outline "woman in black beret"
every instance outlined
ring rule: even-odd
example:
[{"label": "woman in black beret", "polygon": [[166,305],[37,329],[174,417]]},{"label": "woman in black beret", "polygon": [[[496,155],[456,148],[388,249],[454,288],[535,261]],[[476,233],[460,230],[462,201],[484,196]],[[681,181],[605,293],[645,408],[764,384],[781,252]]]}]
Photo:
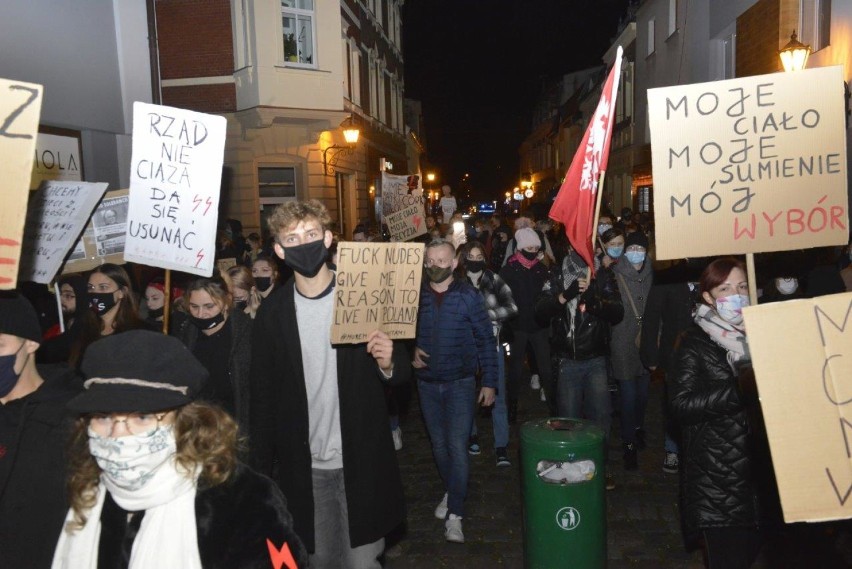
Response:
[{"label": "woman in black beret", "polygon": [[307,554],[294,531],[284,496],[272,481],[241,464],[237,458],[237,426],[231,417],[218,407],[194,400],[207,379],[207,371],[176,338],[141,330],[102,339],[89,348],[83,362],[86,391],[69,402],[68,407],[81,413],[75,428],[69,453],[69,499],[71,507],[54,555],[53,569],[140,569],[178,567],[185,569],[255,569],[273,567],[271,559],[283,560],[282,568],[306,567]]}]

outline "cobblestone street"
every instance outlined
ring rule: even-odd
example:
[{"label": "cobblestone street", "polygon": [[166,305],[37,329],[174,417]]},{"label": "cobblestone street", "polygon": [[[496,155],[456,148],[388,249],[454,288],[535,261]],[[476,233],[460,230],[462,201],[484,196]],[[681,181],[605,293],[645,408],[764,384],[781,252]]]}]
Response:
[{"label": "cobblestone street", "polygon": [[[482,454],[471,457],[471,475],[464,522],[465,544],[446,543],[443,533],[443,522],[435,518],[433,512],[443,493],[421,416],[414,387],[407,415],[403,418],[404,448],[398,452],[408,508],[407,526],[388,538],[385,566],[391,569],[412,569],[462,566],[466,569],[482,569],[498,567],[523,569],[523,537],[520,474],[518,452],[519,428],[524,422],[545,417],[546,407],[526,383],[522,390],[517,424],[511,427],[510,453],[513,463],[510,468],[496,468],[490,418],[477,416]],[[662,380],[656,379],[652,381],[646,420],[647,448],[639,453],[639,471],[627,472],[623,469],[616,419],[609,451],[610,470],[616,481],[617,489],[606,492],[608,569],[704,569],[701,551],[685,551],[680,531],[678,505],[678,476],[663,473]],[[848,521],[823,524],[797,524],[787,527],[764,548],[753,569],[838,569],[852,566],[852,532]],[[566,562],[571,552],[565,552]]]},{"label": "cobblestone street", "polygon": [[[405,532],[390,539],[386,565],[393,569],[414,568],[455,567],[462,565],[468,569],[498,567],[523,568],[523,538],[518,451],[519,425],[526,421],[547,416],[545,404],[537,400],[537,393],[526,387],[522,391],[518,422],[511,430],[510,449],[513,465],[509,468],[496,468],[490,418],[477,417],[482,453],[471,457],[470,487],[466,505],[467,515],[464,521],[465,543],[461,545],[448,543],[444,539],[442,522],[434,517],[433,512],[443,493],[414,393],[408,414],[403,421],[404,446],[398,455],[405,485],[408,508],[408,525]],[[664,474],[661,468],[664,455],[661,413],[662,384],[654,381],[646,420],[648,448],[640,453],[640,470],[626,473],[622,467],[617,437],[610,446],[610,464],[617,486],[615,490],[607,492],[608,554],[610,569],[627,568],[703,568],[700,552],[686,553],[682,545],[677,506],[677,476]]]}]

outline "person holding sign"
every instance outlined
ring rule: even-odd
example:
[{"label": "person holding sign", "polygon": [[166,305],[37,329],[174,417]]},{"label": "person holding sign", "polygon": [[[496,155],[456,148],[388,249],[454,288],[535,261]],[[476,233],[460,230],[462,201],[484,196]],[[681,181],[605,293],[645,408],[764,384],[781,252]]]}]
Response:
[{"label": "person holding sign", "polygon": [[242,464],[237,457],[237,424],[221,408],[196,400],[209,374],[177,339],[142,329],[103,339],[90,347],[82,363],[86,390],[67,403],[69,408],[80,413],[73,430],[69,452],[69,508],[53,559],[52,569],[141,568],[210,568],[249,569],[269,567],[272,558],[286,559],[286,568],[307,567],[307,554],[296,533],[283,495],[273,482]]},{"label": "person holding sign", "polygon": [[[497,360],[496,341],[484,299],[470,283],[453,277],[457,261],[452,243],[445,240],[434,240],[427,245],[425,253],[425,269],[429,284],[422,287],[417,325],[417,344],[412,364],[416,370],[422,414],[431,440],[433,454],[446,491],[435,512],[436,518],[445,519],[445,537],[449,542],[464,543],[462,524],[469,472],[468,439],[474,418],[474,406],[477,401],[484,406],[493,405],[497,383]],[[478,398],[475,391],[475,375],[479,369],[482,374],[482,386]]]},{"label": "person holding sign", "polygon": [[760,547],[757,506],[759,486],[764,491],[775,486],[773,480],[762,480],[756,475],[760,462],[754,454],[755,443],[747,411],[750,396],[756,405],[756,395],[739,387],[738,378],[741,369],[750,359],[747,337],[743,325],[742,308],[749,303],[749,285],[743,264],[734,258],[721,258],[711,263],[700,276],[699,287],[701,300],[694,317],[696,325],[684,332],[672,358],[672,368],[668,376],[670,407],[682,430],[682,521],[687,542],[703,538],[710,569],[737,569],[752,566]]},{"label": "person holding sign", "polygon": [[52,550],[60,533],[67,506],[65,491],[66,458],[65,451],[73,420],[64,405],[79,392],[76,375],[67,366],[35,364],[42,337],[36,310],[24,297],[13,293],[0,293],[0,450],[0,568],[46,569],[50,567]]},{"label": "person holding sign", "polygon": [[38,355],[39,363],[68,363],[73,347],[81,335],[89,308],[87,293],[87,280],[82,275],[70,274],[61,277],[58,281],[60,295],[61,317],[63,321],[65,331],[61,333],[59,324],[55,325],[44,334],[45,341],[41,345]]},{"label": "person holding sign", "polygon": [[389,381],[407,381],[410,369],[404,350],[399,350],[385,333],[377,329],[368,334],[366,343],[331,345],[330,334],[333,320],[335,275],[327,263],[333,238],[329,213],[319,200],[282,203],[268,219],[276,253],[295,275],[263,301],[255,319],[252,341],[250,432],[252,464],[275,480],[287,496],[297,532],[311,554],[310,567],[320,569],[367,569],[380,567],[379,557],[384,549],[384,536],[404,520],[403,489],[390,431],[383,386]]}]

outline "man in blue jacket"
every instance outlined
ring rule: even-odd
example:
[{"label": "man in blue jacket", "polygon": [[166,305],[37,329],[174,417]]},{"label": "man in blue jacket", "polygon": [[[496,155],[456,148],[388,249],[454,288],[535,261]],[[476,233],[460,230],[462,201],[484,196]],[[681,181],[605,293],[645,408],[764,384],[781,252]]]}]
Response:
[{"label": "man in blue jacket", "polygon": [[437,518],[445,520],[445,537],[449,542],[464,543],[462,521],[469,474],[468,437],[474,417],[475,375],[481,369],[482,385],[478,400],[485,407],[493,404],[497,379],[497,365],[493,331],[484,300],[475,288],[465,281],[452,279],[456,267],[455,250],[451,243],[440,238],[428,243],[425,253],[425,264],[428,280],[421,292],[417,329],[417,344],[412,364],[417,371],[419,396],[424,420],[431,439],[433,454],[446,489],[443,499],[434,512]]}]

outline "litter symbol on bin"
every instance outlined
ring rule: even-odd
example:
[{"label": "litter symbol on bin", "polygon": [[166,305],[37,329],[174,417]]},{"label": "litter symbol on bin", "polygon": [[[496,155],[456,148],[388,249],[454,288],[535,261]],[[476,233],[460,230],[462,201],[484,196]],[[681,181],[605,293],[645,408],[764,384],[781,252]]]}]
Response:
[{"label": "litter symbol on bin", "polygon": [[579,526],[580,522],[580,514],[578,510],[572,507],[563,507],[556,514],[556,521],[559,528],[568,531],[572,530]]}]

